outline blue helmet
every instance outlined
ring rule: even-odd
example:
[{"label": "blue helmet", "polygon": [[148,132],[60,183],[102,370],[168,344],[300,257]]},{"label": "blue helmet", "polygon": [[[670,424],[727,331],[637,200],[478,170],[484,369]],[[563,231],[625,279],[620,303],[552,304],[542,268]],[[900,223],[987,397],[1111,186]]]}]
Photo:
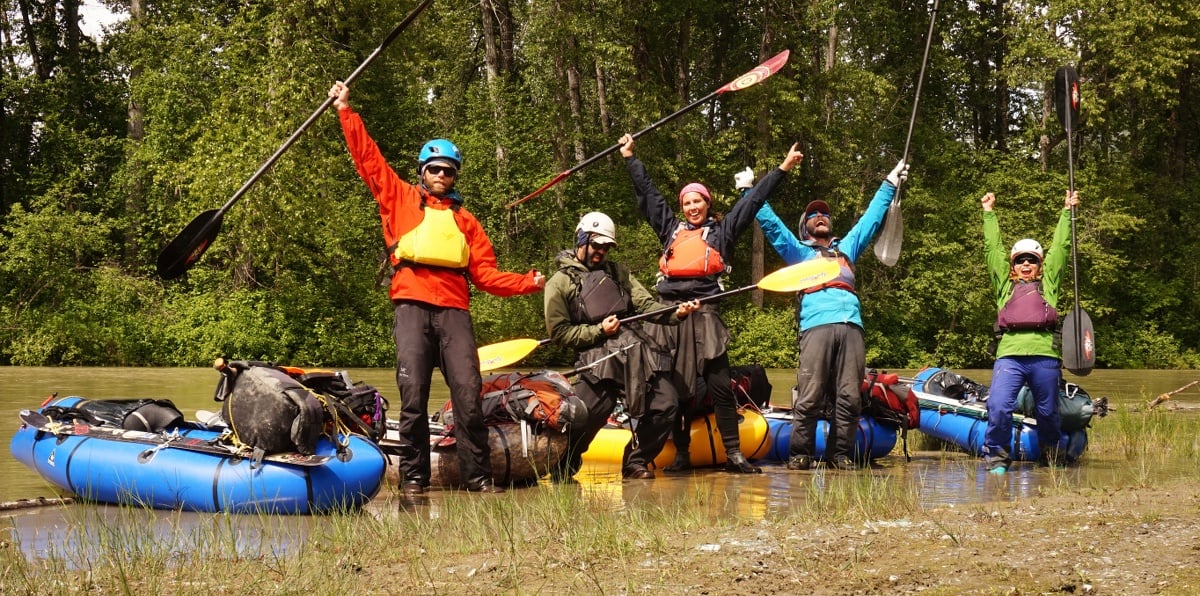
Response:
[{"label": "blue helmet", "polygon": [[427,142],[420,151],[418,159],[419,163],[419,169],[423,169],[426,164],[431,161],[437,159],[441,159],[451,161],[457,168],[461,169],[462,163],[462,153],[456,145],[447,139],[435,139]]}]

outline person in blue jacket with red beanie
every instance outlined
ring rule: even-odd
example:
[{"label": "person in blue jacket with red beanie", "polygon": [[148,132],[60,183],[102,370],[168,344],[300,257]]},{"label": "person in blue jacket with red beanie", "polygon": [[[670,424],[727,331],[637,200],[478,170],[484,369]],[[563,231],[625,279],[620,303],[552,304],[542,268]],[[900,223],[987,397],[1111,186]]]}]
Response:
[{"label": "person in blue jacket with red beanie", "polygon": [[834,280],[805,290],[798,296],[799,356],[796,392],[793,405],[794,417],[787,468],[791,470],[808,470],[814,465],[817,421],[832,399],[833,413],[826,448],[826,465],[836,469],[855,470],[859,465],[851,458],[861,407],[861,383],[865,376],[865,341],[860,302],[855,289],[854,264],[879,231],[897,188],[907,177],[907,165],[902,160],[888,175],[875,194],[867,209],[846,235],[840,238],[833,235],[830,210],[826,201],[814,200],[807,205],[799,225],[800,239],[793,234],[767,203],[757,213],[757,219],[767,239],[788,265],[816,258],[837,258],[842,272]]}]

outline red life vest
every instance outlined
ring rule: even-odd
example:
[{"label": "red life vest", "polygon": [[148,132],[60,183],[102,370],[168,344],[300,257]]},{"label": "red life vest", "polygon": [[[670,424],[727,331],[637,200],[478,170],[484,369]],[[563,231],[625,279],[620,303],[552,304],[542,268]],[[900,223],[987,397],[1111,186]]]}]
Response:
[{"label": "red life vest", "polygon": [[659,261],[659,269],[664,276],[674,278],[694,278],[718,275],[726,272],[726,267],[719,252],[707,242],[707,238],[710,228],[707,226],[691,229],[681,221]]}]

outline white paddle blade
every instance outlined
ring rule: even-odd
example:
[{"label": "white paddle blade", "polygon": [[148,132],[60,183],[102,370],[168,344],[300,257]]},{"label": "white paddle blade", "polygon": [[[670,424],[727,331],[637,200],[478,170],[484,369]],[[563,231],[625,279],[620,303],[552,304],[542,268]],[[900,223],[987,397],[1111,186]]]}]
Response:
[{"label": "white paddle blade", "polygon": [[897,265],[900,254],[903,237],[903,224],[899,197],[897,197],[888,208],[880,234],[875,243],[874,250],[876,257],[885,265],[890,267]]}]

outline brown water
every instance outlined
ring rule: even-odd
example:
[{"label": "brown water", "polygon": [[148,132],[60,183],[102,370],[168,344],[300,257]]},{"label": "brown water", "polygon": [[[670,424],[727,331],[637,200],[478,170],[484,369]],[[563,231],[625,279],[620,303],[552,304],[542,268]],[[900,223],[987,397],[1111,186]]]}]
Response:
[{"label": "brown water", "polygon": [[[54,392],[61,396],[75,395],[96,399],[135,398],[170,398],[191,419],[198,409],[217,410],[220,404],[211,398],[220,375],[209,368],[60,368],[0,367],[0,437],[7,446],[18,424],[17,411],[36,407]],[[905,462],[898,449],[869,474],[914,487],[923,505],[932,506],[1016,499],[1033,494],[1048,485],[1104,485],[1126,473],[1117,463],[1085,455],[1081,466],[1052,475],[1031,465],[1016,465],[1010,474],[1000,478],[988,477],[977,459],[951,452],[934,451],[913,453],[912,461]],[[695,496],[697,489],[712,492],[714,506],[739,515],[759,516],[788,509],[812,490],[828,483],[847,481],[848,474],[793,474],[778,466],[768,466],[763,476],[739,476],[704,470],[688,477],[661,477],[653,482],[621,483],[614,470],[584,470],[579,489],[611,498],[617,506],[652,492],[659,498],[674,494]],[[1082,385],[1095,399],[1106,395],[1117,408],[1141,405],[1155,396],[1182,386],[1200,377],[1197,371],[1104,370],[1082,378],[1068,375],[1068,379]],[[56,496],[56,490],[14,459],[6,448],[0,458],[0,502],[26,498]],[[371,384],[393,400],[393,412],[398,406],[391,369],[351,369],[351,378]],[[769,372],[776,404],[787,403],[795,371],[775,368]],[[1200,386],[1172,396],[1172,402],[1200,406]],[[432,402],[439,404],[447,399],[447,389],[435,373]],[[956,371],[984,384],[990,380],[990,370]],[[1101,418],[1093,425],[1105,425]]]}]

